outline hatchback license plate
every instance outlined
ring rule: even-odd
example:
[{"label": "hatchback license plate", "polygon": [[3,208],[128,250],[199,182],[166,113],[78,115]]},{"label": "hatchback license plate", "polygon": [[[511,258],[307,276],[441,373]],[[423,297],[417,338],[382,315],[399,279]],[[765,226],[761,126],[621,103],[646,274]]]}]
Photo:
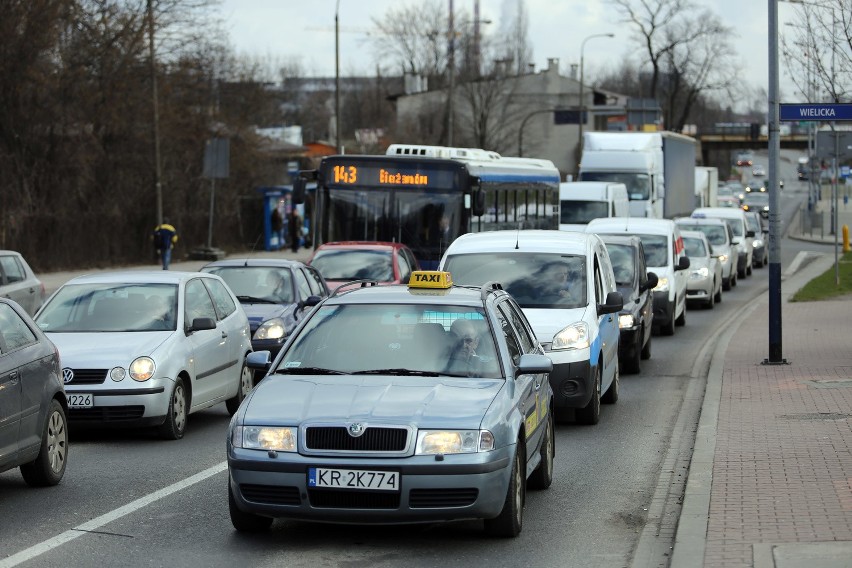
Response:
[{"label": "hatchback license plate", "polygon": [[399,491],[399,482],[400,476],[399,472],[364,470],[334,469],[327,468],[308,468],[308,487],[365,490]]},{"label": "hatchback license plate", "polygon": [[69,409],[70,408],[91,408],[94,406],[93,401],[93,395],[89,393],[90,394],[67,394],[66,396]]}]

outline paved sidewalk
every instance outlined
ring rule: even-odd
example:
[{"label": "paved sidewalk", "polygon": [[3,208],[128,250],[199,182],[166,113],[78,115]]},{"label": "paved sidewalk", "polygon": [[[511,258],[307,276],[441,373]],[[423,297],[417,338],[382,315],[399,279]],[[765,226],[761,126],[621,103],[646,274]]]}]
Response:
[{"label": "paved sidewalk", "polygon": [[768,295],[759,297],[740,325],[723,336],[711,365],[671,566],[680,567],[797,567],[818,568],[852,567],[852,297],[822,302],[788,303],[788,298],[804,284],[833,265],[833,255],[823,255],[782,283],[782,354],[788,365],[762,365],[767,356]]}]

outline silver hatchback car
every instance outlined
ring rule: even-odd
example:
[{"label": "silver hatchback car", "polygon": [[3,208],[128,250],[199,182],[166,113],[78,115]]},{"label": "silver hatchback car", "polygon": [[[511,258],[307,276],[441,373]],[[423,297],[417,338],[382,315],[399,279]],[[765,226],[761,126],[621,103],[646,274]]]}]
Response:
[{"label": "silver hatchback car", "polygon": [[32,317],[42,305],[45,298],[45,288],[43,284],[36,276],[22,255],[18,252],[6,250],[0,250],[0,295],[15,301]]},{"label": "silver hatchback car", "polygon": [[244,363],[251,349],[249,323],[237,300],[219,276],[194,272],[156,271],[102,272],[74,278],[58,289],[36,316],[35,322],[58,347],[62,357],[62,371],[69,408],[69,421],[76,424],[116,427],[133,426],[153,426],[166,440],[183,438],[188,414],[225,402],[232,415],[252,387],[252,372]]}]

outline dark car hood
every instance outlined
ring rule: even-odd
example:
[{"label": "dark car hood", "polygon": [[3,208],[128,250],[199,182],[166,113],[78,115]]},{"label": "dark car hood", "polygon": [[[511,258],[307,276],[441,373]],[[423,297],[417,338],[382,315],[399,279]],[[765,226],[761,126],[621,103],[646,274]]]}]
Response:
[{"label": "dark car hood", "polygon": [[256,388],[247,404],[244,423],[259,425],[298,425],[305,421],[318,422],[362,421],[404,425],[411,424],[418,427],[478,429],[484,415],[505,383],[503,379],[481,379],[437,377],[359,376],[344,375],[326,376],[300,376],[272,375],[263,379]]},{"label": "dark car hood", "polygon": [[263,322],[276,317],[286,318],[292,314],[296,306],[295,304],[287,304],[283,305],[279,304],[251,303],[240,303],[249,321],[251,329],[254,330]]}]

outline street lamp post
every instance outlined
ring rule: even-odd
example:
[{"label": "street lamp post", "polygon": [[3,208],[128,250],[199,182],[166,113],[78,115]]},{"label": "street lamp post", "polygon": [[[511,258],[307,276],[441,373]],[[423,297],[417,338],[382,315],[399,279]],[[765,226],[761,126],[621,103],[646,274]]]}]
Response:
[{"label": "street lamp post", "polygon": [[[454,21],[454,13],[453,0],[449,0],[448,35],[448,86],[447,115],[447,146],[453,146],[454,130],[454,102],[455,80],[455,39],[456,35]],[[479,12],[477,3],[475,12],[476,16],[474,20],[467,23],[475,25],[475,51],[474,56],[477,76],[479,72],[479,23],[490,24],[491,19],[480,19],[478,16]]]},{"label": "street lamp post", "polygon": [[584,94],[584,50],[586,42],[595,38],[607,37],[611,38],[615,35],[612,33],[605,33],[603,34],[595,34],[588,36],[581,42],[580,57],[580,73],[579,96],[579,138],[577,148],[576,163],[579,164],[581,158],[583,142],[584,116],[585,107]]},{"label": "street lamp post", "polygon": [[337,0],[335,11],[335,130],[336,150],[339,155],[342,151],[340,125],[340,83],[339,60],[339,0]]}]

